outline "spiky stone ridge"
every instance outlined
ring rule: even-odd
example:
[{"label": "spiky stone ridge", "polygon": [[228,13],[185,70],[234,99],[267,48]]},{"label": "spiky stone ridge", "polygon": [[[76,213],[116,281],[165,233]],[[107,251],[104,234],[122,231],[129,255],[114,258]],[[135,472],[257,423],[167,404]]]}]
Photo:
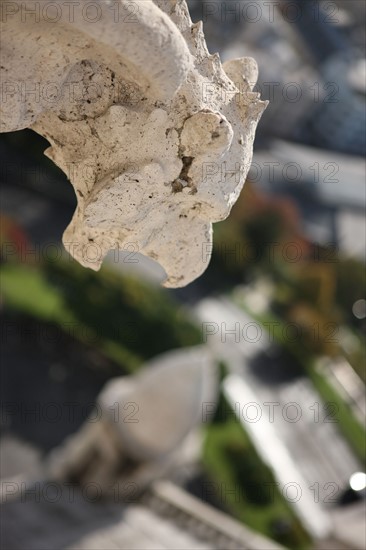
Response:
[{"label": "spiky stone ridge", "polygon": [[2,132],[29,127],[44,136],[52,146],[45,152],[69,177],[77,195],[77,209],[63,237],[64,246],[82,265],[98,270],[108,249],[126,250],[129,246],[161,263],[167,275],[165,286],[176,287],[184,286],[200,275],[208,265],[212,243],[212,224],[227,217],[241,190],[252,160],[252,148],[256,126],[266,105],[253,90],[258,69],[252,58],[237,59],[222,65],[218,54],[209,55],[200,23],[192,24],[185,0],[100,0],[95,19],[85,10],[89,1],[83,0],[71,14],[69,4],[58,0],[61,15],[56,22],[41,12],[38,17],[24,17],[24,2],[12,2],[16,9],[6,16],[3,34],[3,56],[2,81],[8,83],[2,106]]}]

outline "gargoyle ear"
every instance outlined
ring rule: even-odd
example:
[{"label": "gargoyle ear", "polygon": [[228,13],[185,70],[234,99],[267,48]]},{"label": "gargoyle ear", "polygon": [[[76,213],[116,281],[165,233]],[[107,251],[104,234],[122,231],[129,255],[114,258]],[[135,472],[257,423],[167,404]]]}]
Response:
[{"label": "gargoyle ear", "polygon": [[231,125],[224,115],[208,110],[204,110],[194,114],[185,121],[181,136],[181,148],[184,156],[195,157],[199,155],[208,155],[213,154],[220,158],[230,147],[233,137],[233,130]]},{"label": "gargoyle ear", "polygon": [[253,58],[249,57],[242,57],[244,58],[239,58],[228,61],[223,64],[224,71],[227,75],[234,83],[240,91],[252,91],[258,79],[258,67],[256,62]]}]

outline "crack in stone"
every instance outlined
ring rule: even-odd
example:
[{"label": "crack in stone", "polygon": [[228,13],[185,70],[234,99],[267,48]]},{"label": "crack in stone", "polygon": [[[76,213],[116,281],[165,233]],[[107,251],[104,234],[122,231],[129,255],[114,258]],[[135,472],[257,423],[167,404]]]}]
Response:
[{"label": "crack in stone", "polygon": [[178,177],[172,184],[172,189],[173,193],[182,192],[185,187],[192,188],[189,194],[193,194],[197,193],[197,189],[193,182],[192,178],[189,175],[189,171],[193,162],[194,157],[183,156],[181,160],[183,164],[182,169]]}]

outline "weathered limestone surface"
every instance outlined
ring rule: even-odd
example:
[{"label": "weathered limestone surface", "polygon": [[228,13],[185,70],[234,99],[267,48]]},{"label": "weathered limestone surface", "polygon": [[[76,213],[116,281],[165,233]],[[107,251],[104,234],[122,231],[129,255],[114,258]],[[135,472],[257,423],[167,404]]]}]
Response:
[{"label": "weathered limestone surface", "polygon": [[6,132],[29,127],[45,137],[52,146],[45,153],[68,175],[77,195],[77,209],[63,237],[64,246],[82,265],[98,270],[108,249],[126,249],[130,246],[160,263],[168,274],[164,285],[172,287],[184,286],[200,275],[208,265],[212,241],[212,224],[227,217],[241,190],[252,159],[252,148],[256,126],[266,105],[252,89],[256,81],[257,67],[254,59],[246,58],[230,61],[222,66],[218,54],[208,54],[201,23],[192,24],[185,0],[110,0],[71,2],[57,0],[45,11],[37,1],[38,11],[32,15],[26,12],[27,2],[2,3],[2,88],[1,131]]}]

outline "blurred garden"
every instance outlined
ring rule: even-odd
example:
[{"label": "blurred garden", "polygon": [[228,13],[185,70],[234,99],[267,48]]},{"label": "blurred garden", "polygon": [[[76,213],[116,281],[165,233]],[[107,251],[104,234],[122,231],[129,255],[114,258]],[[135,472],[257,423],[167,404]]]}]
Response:
[{"label": "blurred garden", "polygon": [[[108,378],[135,372],[145,360],[167,350],[195,345],[202,343],[202,332],[192,312],[192,304],[201,297],[225,295],[265,328],[272,323],[275,342],[289,357],[290,368],[310,378],[324,401],[336,404],[336,415],[340,430],[360,460],[365,458],[364,429],[346,399],[331,385],[319,366],[319,360],[344,358],[361,379],[365,382],[365,355],[364,336],[366,320],[361,310],[365,276],[364,265],[360,260],[343,256],[334,246],[320,246],[309,241],[302,232],[300,216],[295,204],[286,197],[269,198],[248,181],[228,220],[215,225],[213,256],[207,272],[186,290],[176,291],[161,288],[154,282],[125,271],[122,266],[107,261],[98,273],[80,266],[63,250],[59,239],[48,248],[48,254],[39,255],[25,252],[38,249],[33,234],[7,211],[2,214],[1,261],[1,297],[2,341],[8,349],[4,357],[23,364],[5,375],[7,398],[23,399],[44,381],[46,391],[54,396],[65,383],[80,387],[76,398],[90,404]],[[222,394],[213,423],[204,427],[205,437],[201,467],[205,482],[201,485],[200,496],[205,499],[204,483],[208,480],[212,487],[226,488],[224,496],[214,488],[209,500],[248,525],[294,550],[310,548],[310,538],[289,504],[276,488],[273,472],[263,462]],[[2,137],[9,149],[33,158],[44,174],[54,174],[58,183],[46,192],[38,180],[20,182],[32,194],[46,194],[46,200],[56,203],[69,192],[64,176],[42,156],[45,142],[28,132]],[[58,436],[35,435],[46,451],[81,424],[83,417],[61,430]],[[15,383],[30,367],[24,378],[23,388],[15,396]],[[72,212],[74,198],[67,195],[68,210]],[[70,396],[61,390],[62,399]],[[222,365],[222,378],[227,369]],[[47,223],[41,228],[47,233]],[[25,352],[19,357],[20,347]]]}]

